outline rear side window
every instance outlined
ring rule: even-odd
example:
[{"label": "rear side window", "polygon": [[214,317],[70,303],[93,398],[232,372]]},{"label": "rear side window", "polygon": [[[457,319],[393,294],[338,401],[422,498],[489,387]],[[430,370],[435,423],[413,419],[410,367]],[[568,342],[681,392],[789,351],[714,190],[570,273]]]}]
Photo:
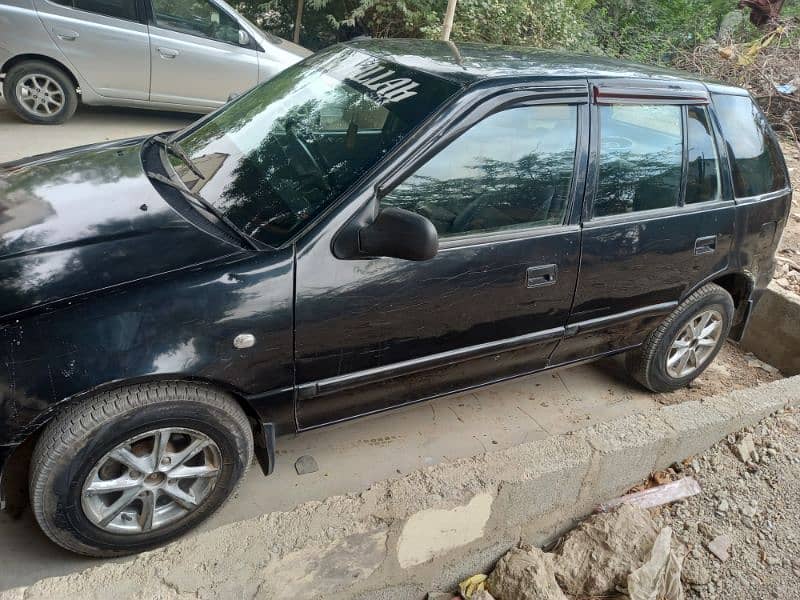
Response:
[{"label": "rear side window", "polygon": [[786,188],[787,184],[783,161],[780,151],[763,114],[748,96],[714,95],[714,103],[724,136],[728,145],[732,163],[735,195],[739,197],[754,196]]},{"label": "rear side window", "polygon": [[677,206],[681,190],[683,151],[682,111],[680,106],[664,105],[605,105],[599,107],[600,145],[598,185],[593,208],[594,216],[599,217]]},{"label": "rear side window", "polygon": [[74,8],[111,17],[134,21],[138,20],[136,12],[136,3],[131,0],[53,0],[55,3],[66,6],[70,6]]},{"label": "rear side window", "polygon": [[718,156],[707,111],[703,107],[691,106],[687,108],[688,160],[687,186],[686,190],[685,203],[690,204],[705,202],[719,199],[720,193],[720,176]]}]

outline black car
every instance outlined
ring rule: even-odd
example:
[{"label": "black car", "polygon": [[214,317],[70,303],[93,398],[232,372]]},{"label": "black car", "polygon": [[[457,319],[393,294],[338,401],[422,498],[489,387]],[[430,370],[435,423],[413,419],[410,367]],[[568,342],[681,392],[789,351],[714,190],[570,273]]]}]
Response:
[{"label": "black car", "polygon": [[266,475],[274,468],[275,437],[567,364],[624,352],[633,378],[659,393],[685,386],[710,364],[727,337],[739,338],[773,271],[773,256],[792,202],[787,173],[776,139],[750,95],[740,89],[695,81],[685,75],[591,57],[477,45],[414,41],[359,41],[316,54],[178,133],[71,149],[5,165],[0,172],[0,350],[0,464],[5,464],[3,487],[10,503],[19,485],[29,485],[30,502],[41,527],[58,545],[86,555],[109,556],[141,551],[178,536],[212,513],[235,489],[255,454]]}]

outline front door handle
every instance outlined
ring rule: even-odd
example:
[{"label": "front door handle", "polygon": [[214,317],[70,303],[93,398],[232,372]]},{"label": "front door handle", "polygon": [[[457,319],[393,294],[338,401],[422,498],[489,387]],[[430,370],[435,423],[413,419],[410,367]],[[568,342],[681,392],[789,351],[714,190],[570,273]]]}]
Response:
[{"label": "front door handle", "polygon": [[65,30],[55,29],[54,32],[56,36],[60,39],[64,41],[76,41],[79,37],[79,33],[75,31],[69,30]]},{"label": "front door handle", "polygon": [[526,271],[526,288],[533,288],[551,285],[555,284],[557,281],[557,265],[553,264],[547,265],[529,267]]},{"label": "front door handle", "polygon": [[716,248],[717,236],[716,235],[712,236],[702,237],[696,239],[694,249],[694,255],[700,255],[707,254],[715,252]]},{"label": "front door handle", "polygon": [[177,57],[181,52],[178,50],[166,47],[158,47],[157,50],[161,57],[167,59],[173,59]]}]

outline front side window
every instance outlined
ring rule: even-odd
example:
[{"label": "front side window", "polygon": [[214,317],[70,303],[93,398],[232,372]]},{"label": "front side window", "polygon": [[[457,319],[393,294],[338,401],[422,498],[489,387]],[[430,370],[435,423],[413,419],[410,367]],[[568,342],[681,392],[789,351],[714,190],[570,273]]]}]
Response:
[{"label": "front side window", "polygon": [[561,224],[566,213],[575,160],[577,128],[577,106],[554,105],[512,108],[489,116],[452,142],[382,200],[380,205],[399,207],[419,213],[433,222],[442,237],[478,232],[486,232],[534,226]]},{"label": "front side window", "polygon": [[599,217],[676,206],[679,201],[681,189],[683,142],[681,106],[663,105],[599,105],[600,142],[598,184],[593,209],[594,216]]},{"label": "front side window", "polygon": [[174,137],[205,177],[200,180],[179,158],[169,158],[175,172],[188,187],[203,196],[245,233],[273,246],[281,245],[337,199],[460,88],[452,82],[386,62],[354,48],[340,48],[318,54],[286,70],[225,106],[211,117]]},{"label": "front side window", "polygon": [[207,0],[152,0],[153,14],[156,25],[168,29],[193,35],[198,35],[212,39],[233,44],[238,44],[239,38],[239,25],[231,16]]},{"label": "front side window", "polygon": [[749,197],[783,189],[788,186],[781,153],[763,114],[748,96],[714,95],[714,103],[719,121],[730,152],[733,171],[735,197]]},{"label": "front side window", "polygon": [[688,167],[685,203],[690,204],[716,200],[720,198],[720,179],[719,162],[708,114],[705,108],[690,106],[687,110],[687,136]]},{"label": "front side window", "polygon": [[130,20],[137,20],[135,2],[128,0],[53,0],[58,4],[68,6],[85,11],[121,19]]}]

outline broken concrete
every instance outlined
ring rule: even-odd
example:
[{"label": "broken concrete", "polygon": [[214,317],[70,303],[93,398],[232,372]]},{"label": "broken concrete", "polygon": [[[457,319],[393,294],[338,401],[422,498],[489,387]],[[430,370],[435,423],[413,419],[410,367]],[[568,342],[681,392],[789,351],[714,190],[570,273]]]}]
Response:
[{"label": "broken concrete", "polygon": [[[212,530],[120,563],[107,563],[75,575],[43,580],[29,587],[0,594],[0,598],[103,598],[113,588],[115,600],[149,597],[168,599],[183,597],[289,597],[293,590],[324,590],[326,600],[381,599],[420,600],[428,590],[455,589],[458,582],[475,573],[488,573],[499,559],[520,542],[536,547],[553,540],[600,503],[626,491],[656,468],[664,468],[734,432],[751,425],[788,404],[800,404],[800,376],[712,398],[652,410],[634,419],[623,419],[569,435],[551,437],[500,451],[438,465],[392,480],[383,481],[358,494],[331,497],[321,502],[307,502],[287,512],[277,512]],[[454,542],[438,542],[435,550],[408,542],[421,536],[420,524],[431,523],[431,516],[460,527],[466,514],[477,523],[463,539],[453,530]],[[286,584],[272,580],[289,577]]]},{"label": "broken concrete", "polygon": [[504,600],[568,600],[556,581],[553,564],[552,555],[546,554],[536,547],[528,546],[524,548],[514,548],[501,559],[488,579],[487,586],[490,592],[495,596]]},{"label": "broken concrete", "polygon": [[800,297],[772,282],[757,305],[748,325],[747,330],[741,344],[742,349],[753,354],[763,361],[777,368],[786,375],[800,375]]},{"label": "broken concrete", "polygon": [[625,584],[629,574],[643,565],[648,559],[658,534],[656,526],[647,510],[628,504],[623,504],[612,513],[597,515],[581,524],[567,535],[554,561],[556,578],[563,589],[569,594],[575,596],[600,596],[609,594]]}]

